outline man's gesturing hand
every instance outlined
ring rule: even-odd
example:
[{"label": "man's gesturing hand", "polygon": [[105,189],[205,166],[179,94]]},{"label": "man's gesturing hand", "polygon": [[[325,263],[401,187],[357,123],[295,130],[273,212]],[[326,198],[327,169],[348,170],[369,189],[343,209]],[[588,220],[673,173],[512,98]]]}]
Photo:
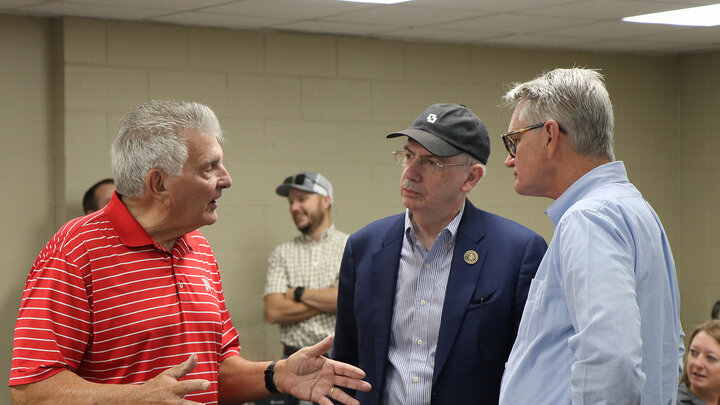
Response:
[{"label": "man's gesturing hand", "polygon": [[331,399],[349,405],[359,405],[359,402],[337,387],[344,387],[354,390],[369,391],[371,388],[370,384],[362,380],[366,374],[360,369],[351,365],[328,359],[322,355],[332,348],[332,337],[327,336],[324,340],[313,346],[303,348],[285,360],[277,363],[276,367],[275,382],[282,392],[287,392],[297,398],[315,402],[321,405],[332,405]]}]

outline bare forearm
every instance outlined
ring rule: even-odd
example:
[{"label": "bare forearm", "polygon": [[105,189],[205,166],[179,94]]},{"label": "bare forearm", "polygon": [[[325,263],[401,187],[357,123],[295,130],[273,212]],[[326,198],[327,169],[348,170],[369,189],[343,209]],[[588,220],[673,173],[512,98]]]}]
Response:
[{"label": "bare forearm", "polygon": [[34,383],[10,387],[12,404],[17,405],[42,405],[69,404],[80,405],[107,404],[112,405],[137,404],[142,402],[138,396],[141,390],[140,386],[109,384],[100,384],[88,382],[70,371],[65,370],[45,380]]},{"label": "bare forearm", "polygon": [[286,324],[299,322],[310,318],[320,313],[319,311],[301,302],[297,302],[291,299],[286,298],[285,295],[278,293],[268,294],[265,298],[265,317],[267,322],[273,324]]},{"label": "bare forearm", "polygon": [[151,405],[175,403],[179,401],[187,405],[200,405],[199,403],[182,399],[189,393],[207,390],[210,386],[210,381],[199,379],[190,379],[177,381],[185,376],[196,367],[198,359],[197,354],[192,354],[185,362],[164,371],[153,378],[140,385],[120,384],[102,384],[89,382],[70,371],[64,370],[44,380],[34,383],[19,386],[11,387],[11,397],[14,405],[45,405],[65,404],[94,405],[100,404],[117,405]]},{"label": "bare forearm", "polygon": [[249,402],[269,396],[270,392],[265,388],[264,379],[264,371],[270,362],[251,362],[239,356],[230,356],[221,363],[219,369],[219,400],[220,404],[231,404]]},{"label": "bare forearm", "polygon": [[331,287],[324,289],[310,289],[306,288],[301,298],[301,302],[318,311],[324,313],[329,313],[336,314],[338,287]]}]

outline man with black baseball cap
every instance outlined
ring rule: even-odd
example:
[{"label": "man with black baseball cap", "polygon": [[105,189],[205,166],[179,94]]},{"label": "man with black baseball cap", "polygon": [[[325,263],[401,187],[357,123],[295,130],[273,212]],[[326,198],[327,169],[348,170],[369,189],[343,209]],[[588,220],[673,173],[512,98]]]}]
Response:
[{"label": "man with black baseball cap", "polygon": [[521,225],[474,207],[466,197],[484,175],[490,151],[488,133],[482,121],[463,104],[434,104],[427,108],[407,129],[389,134],[387,138],[408,137],[403,149],[392,153],[402,167],[400,195],[407,212],[376,221],[352,235],[347,242],[341,266],[334,357],[363,368],[372,387],[370,393],[356,392],[355,397],[363,405],[386,404],[497,404],[502,373],[516,334],[529,286],[547,247],[543,238]]},{"label": "man with black baseball cap", "polygon": [[[266,322],[279,325],[279,337],[283,345],[283,356],[289,356],[302,347],[315,344],[334,332],[339,268],[344,247],[349,235],[336,229],[330,218],[330,210],[333,203],[333,189],[331,184],[321,173],[303,172],[288,177],[276,189],[276,193],[288,199],[291,216],[301,234],[289,242],[277,246],[270,256],[265,290],[264,305]],[[300,402],[286,395],[282,398],[274,397],[272,403],[283,401],[286,405],[310,402]]]}]

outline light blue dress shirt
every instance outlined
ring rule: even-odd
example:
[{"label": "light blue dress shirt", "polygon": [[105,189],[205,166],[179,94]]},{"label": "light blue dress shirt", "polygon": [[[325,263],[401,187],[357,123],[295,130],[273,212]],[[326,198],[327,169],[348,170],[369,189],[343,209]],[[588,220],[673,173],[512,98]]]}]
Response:
[{"label": "light blue dress shirt", "polygon": [[432,380],[442,313],[457,231],[464,209],[464,202],[463,207],[452,221],[440,232],[428,252],[419,241],[412,224],[409,209],[405,213],[405,233],[399,264],[388,358],[386,391],[382,401],[382,405],[429,405],[431,401]]},{"label": "light blue dress shirt", "polygon": [[595,168],[579,179],[551,204],[546,212],[554,226],[554,235],[545,256],[531,285],[516,339],[507,363],[501,386],[500,405],[517,405],[531,403],[535,405],[597,404],[618,405],[626,404],[675,405],[684,349],[679,314],[680,300],[674,263],[668,240],[657,214],[628,179],[623,162],[612,162]]}]

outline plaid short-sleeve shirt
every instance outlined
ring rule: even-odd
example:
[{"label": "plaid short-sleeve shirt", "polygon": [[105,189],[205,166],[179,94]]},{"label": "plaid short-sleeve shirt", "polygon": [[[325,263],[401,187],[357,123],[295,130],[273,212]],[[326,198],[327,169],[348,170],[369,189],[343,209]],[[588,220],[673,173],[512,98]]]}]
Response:
[{"label": "plaid short-sleeve shirt", "polygon": [[[276,247],[269,258],[269,265],[265,290],[264,294],[279,293],[285,293],[289,287],[303,286],[307,288],[322,289],[338,285],[340,265],[348,235],[335,229],[334,225],[330,226],[317,243],[308,236],[303,234],[298,236],[291,241],[280,245]],[[336,318],[335,314],[323,313],[303,321],[286,325],[280,325],[279,337],[282,343],[289,346],[302,347],[315,344],[334,331]]]}]

